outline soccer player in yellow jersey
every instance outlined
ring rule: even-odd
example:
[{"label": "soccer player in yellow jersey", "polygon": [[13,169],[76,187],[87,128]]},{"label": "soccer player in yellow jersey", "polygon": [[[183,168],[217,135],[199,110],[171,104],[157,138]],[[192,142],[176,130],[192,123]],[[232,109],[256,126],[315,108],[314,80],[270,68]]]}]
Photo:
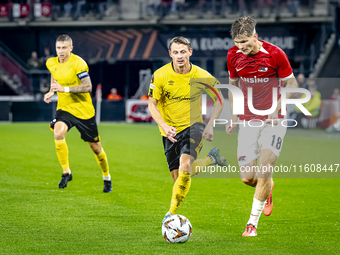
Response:
[{"label": "soccer player in yellow jersey", "polygon": [[169,47],[169,52],[172,62],[155,71],[149,89],[149,110],[153,118],[159,126],[160,131],[163,138],[164,149],[169,169],[171,173],[174,183],[170,209],[163,219],[163,222],[172,215],[176,214],[178,208],[189,190],[191,182],[191,169],[194,164],[201,166],[219,162],[216,160],[226,161],[220,157],[217,150],[213,149],[210,154],[212,154],[199,161],[195,161],[203,145],[203,138],[211,142],[213,138],[213,120],[218,118],[222,110],[224,101],[222,94],[218,92],[219,97],[221,101],[217,100],[210,120],[206,127],[202,119],[200,103],[202,91],[193,89],[190,85],[194,78],[208,79],[213,81],[212,87],[219,82],[211,75],[206,71],[190,63],[189,58],[192,54],[192,49],[189,40],[183,37],[176,37],[171,40]]},{"label": "soccer player in yellow jersey", "polygon": [[68,35],[60,35],[56,41],[56,48],[57,56],[47,60],[46,65],[51,73],[51,87],[49,92],[45,94],[44,99],[45,103],[51,103],[51,98],[56,91],[58,95],[58,102],[56,116],[51,122],[50,127],[54,130],[54,134],[57,157],[63,169],[62,179],[59,183],[59,188],[65,188],[68,182],[72,180],[72,174],[69,166],[68,153],[68,148],[65,139],[67,133],[74,125],[81,134],[81,138],[89,144],[102,171],[104,183],[103,193],[107,193],[112,191],[112,186],[107,157],[105,152],[101,145],[95,120],[95,112],[90,94],[92,90],[92,86],[89,74],[89,69],[85,61],[78,56],[71,53],[73,49],[72,40]]}]

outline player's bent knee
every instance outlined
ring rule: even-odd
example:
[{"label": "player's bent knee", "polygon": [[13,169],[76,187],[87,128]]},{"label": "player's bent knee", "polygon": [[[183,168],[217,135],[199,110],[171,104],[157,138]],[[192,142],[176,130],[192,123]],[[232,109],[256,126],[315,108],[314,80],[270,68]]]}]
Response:
[{"label": "player's bent knee", "polygon": [[247,185],[252,186],[254,185],[255,181],[255,179],[253,178],[241,178],[242,182]]},{"label": "player's bent knee", "polygon": [[184,172],[188,172],[190,173],[192,163],[193,163],[195,159],[191,156],[187,154],[182,154],[180,160],[179,172],[180,171]]},{"label": "player's bent knee", "polygon": [[100,155],[101,150],[101,146],[99,142],[97,143],[90,143],[89,141],[89,144],[94,153],[98,155],[99,153]]},{"label": "player's bent knee", "polygon": [[68,126],[64,123],[60,121],[58,121],[54,126],[54,134],[55,140],[60,140],[64,139],[68,131]]},{"label": "player's bent knee", "polygon": [[56,140],[61,140],[65,138],[65,134],[62,132],[55,131],[54,134],[55,141]]},{"label": "player's bent knee", "polygon": [[186,172],[190,172],[190,162],[181,162],[180,167],[180,171]]},{"label": "player's bent knee", "polygon": [[261,150],[260,155],[260,165],[274,165],[278,157],[269,149],[263,149],[265,150]]},{"label": "player's bent knee", "polygon": [[178,169],[174,170],[173,171],[172,169],[171,174],[172,177],[174,181],[175,183],[177,179],[179,174],[178,171]]}]

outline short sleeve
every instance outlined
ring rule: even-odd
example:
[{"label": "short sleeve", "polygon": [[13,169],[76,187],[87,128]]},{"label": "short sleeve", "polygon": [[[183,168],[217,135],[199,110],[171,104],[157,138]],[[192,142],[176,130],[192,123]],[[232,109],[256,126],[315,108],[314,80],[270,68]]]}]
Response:
[{"label": "short sleeve", "polygon": [[[216,88],[216,84],[217,85],[221,83],[213,76],[207,71],[204,70],[204,72],[201,72],[199,76],[200,78],[195,78],[195,83],[197,86],[192,87],[192,89],[195,88],[202,93],[202,90],[206,92],[211,98],[215,98],[220,100],[218,101],[221,101],[221,98],[219,96],[220,88]],[[191,95],[194,95],[196,91],[196,89],[190,91],[194,93]]]},{"label": "short sleeve", "polygon": [[157,100],[160,100],[161,97],[163,92],[163,84],[162,80],[164,80],[159,76],[161,75],[158,75],[157,71],[153,74],[152,79],[150,84],[148,96]]},{"label": "short sleeve", "polygon": [[212,85],[216,93],[214,97],[219,99],[220,103],[221,101],[221,100],[218,94],[219,94],[220,90],[220,88],[216,88],[216,85],[221,83],[218,81],[220,80],[217,80],[214,76],[215,81],[214,79],[214,84]]},{"label": "short sleeve", "polygon": [[80,80],[84,78],[89,77],[89,70],[88,66],[85,61],[81,58],[79,57],[77,61],[77,64],[75,66],[75,70],[77,75]]},{"label": "short sleeve", "polygon": [[238,77],[239,77],[237,72],[232,63],[231,58],[231,53],[229,50],[227,57],[227,64],[229,75],[229,79],[232,81],[236,81]]},{"label": "short sleeve", "polygon": [[53,58],[49,58],[46,62],[46,66],[49,71],[51,72],[51,66],[53,63]]},{"label": "short sleeve", "polygon": [[209,78],[207,83],[214,88],[215,88],[215,89],[218,93],[220,90],[221,89],[217,89],[214,87],[218,84],[220,84],[219,80],[218,80],[212,75],[207,71],[206,71],[208,79]]},{"label": "short sleeve", "polygon": [[288,80],[289,78],[293,77],[293,71],[291,67],[290,63],[287,56],[282,49],[279,49],[276,58],[277,70],[279,77],[282,81]]},{"label": "short sleeve", "polygon": [[215,78],[215,81],[214,88],[216,84],[220,84],[220,81]]},{"label": "short sleeve", "polygon": [[213,79],[214,77],[214,81],[212,85],[212,86],[218,94],[219,90],[220,92],[220,88],[218,88],[214,87],[218,84],[220,84],[219,80],[217,80],[214,76]]}]

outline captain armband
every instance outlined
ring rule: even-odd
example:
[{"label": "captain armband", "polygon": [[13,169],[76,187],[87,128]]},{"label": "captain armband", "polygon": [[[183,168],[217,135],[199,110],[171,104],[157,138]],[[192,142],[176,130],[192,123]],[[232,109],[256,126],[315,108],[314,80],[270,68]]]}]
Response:
[{"label": "captain armband", "polygon": [[82,72],[78,74],[77,75],[80,80],[84,78],[89,77],[89,73],[87,71],[83,71],[85,72]]}]

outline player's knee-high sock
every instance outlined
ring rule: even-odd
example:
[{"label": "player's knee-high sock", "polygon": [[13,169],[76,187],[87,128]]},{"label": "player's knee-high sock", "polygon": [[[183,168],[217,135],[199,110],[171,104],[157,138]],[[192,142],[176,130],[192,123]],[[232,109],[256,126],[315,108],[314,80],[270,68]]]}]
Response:
[{"label": "player's knee-high sock", "polygon": [[108,163],[107,156],[102,146],[101,151],[98,155],[94,154],[97,162],[100,167],[102,171],[104,181],[105,180],[111,180],[111,177],[109,173],[109,168]]},{"label": "player's knee-high sock", "polygon": [[184,198],[188,192],[191,184],[191,180],[190,173],[186,172],[179,171],[179,175],[173,187],[173,191],[172,195],[171,206],[169,212],[173,214],[176,214],[177,210],[179,207]]},{"label": "player's knee-high sock", "polygon": [[58,159],[63,169],[67,169],[69,167],[68,154],[68,146],[67,146],[65,138],[61,140],[55,140],[56,151]]},{"label": "player's knee-high sock", "polygon": [[192,176],[202,171],[204,167],[209,165],[213,163],[212,162],[211,157],[207,156],[203,157],[205,158],[195,160],[192,165],[191,171],[191,176]]},{"label": "player's knee-high sock", "polygon": [[253,200],[252,208],[251,213],[249,220],[247,224],[251,224],[255,227],[257,227],[260,216],[265,205],[265,202],[267,201],[260,201],[254,197]]}]

